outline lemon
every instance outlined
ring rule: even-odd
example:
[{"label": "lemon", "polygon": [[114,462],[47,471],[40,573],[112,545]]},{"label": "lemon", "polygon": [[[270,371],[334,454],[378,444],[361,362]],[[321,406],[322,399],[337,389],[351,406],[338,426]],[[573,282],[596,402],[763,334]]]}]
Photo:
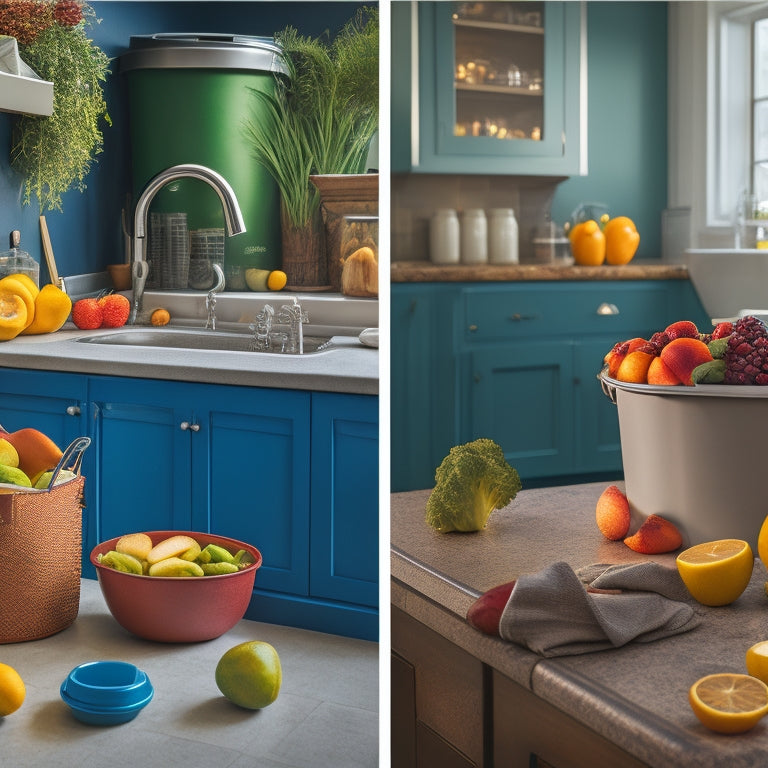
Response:
[{"label": "lemon", "polygon": [[750,730],[768,713],[768,685],[749,675],[730,673],[717,673],[700,678],[689,690],[689,703],[694,713],[705,726],[714,731],[731,734],[740,733]]},{"label": "lemon", "polygon": [[696,545],[679,554],[676,560],[678,570],[682,579],[690,594],[700,603],[710,606],[720,606],[730,604],[739,597],[746,588],[752,575],[754,560],[752,550],[746,541],[735,539],[724,539]]},{"label": "lemon", "polygon": [[16,670],[12,667],[0,662],[0,717],[6,716],[16,711],[22,704],[25,698],[26,692],[24,682]]},{"label": "lemon", "polygon": [[238,706],[249,709],[261,709],[274,702],[278,696],[282,680],[282,671],[279,657],[274,647],[263,641],[247,641],[231,648],[223,654],[217,665],[215,672],[216,683],[223,695]]},{"label": "lemon", "polygon": [[765,566],[768,567],[768,517],[766,517],[759,532],[758,539],[758,555]]},{"label": "lemon", "polygon": [[768,641],[761,641],[751,646],[747,651],[745,657],[746,666],[748,674],[761,680],[768,684]]}]

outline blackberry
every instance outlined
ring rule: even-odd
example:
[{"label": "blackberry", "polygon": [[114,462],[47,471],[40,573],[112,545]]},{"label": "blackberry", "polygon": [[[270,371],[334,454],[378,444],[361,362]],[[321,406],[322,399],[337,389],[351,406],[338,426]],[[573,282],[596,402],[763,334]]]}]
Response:
[{"label": "blackberry", "polygon": [[745,384],[768,385],[768,328],[758,319],[752,316],[748,316],[738,320],[734,325],[733,330],[729,337],[724,359],[726,364],[724,383],[729,384]]}]

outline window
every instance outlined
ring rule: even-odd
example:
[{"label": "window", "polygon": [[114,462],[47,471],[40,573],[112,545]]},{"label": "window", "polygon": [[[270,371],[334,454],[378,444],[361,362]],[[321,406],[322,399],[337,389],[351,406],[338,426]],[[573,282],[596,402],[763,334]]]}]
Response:
[{"label": "window", "polygon": [[752,117],[753,134],[752,139],[752,191],[758,201],[768,201],[768,8],[765,17],[756,19],[754,23],[754,47]]}]

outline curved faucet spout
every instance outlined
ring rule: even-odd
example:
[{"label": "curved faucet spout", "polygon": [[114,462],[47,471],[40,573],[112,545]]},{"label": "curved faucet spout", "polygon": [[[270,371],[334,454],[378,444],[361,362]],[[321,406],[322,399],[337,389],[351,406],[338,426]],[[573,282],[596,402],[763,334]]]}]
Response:
[{"label": "curved faucet spout", "polygon": [[227,181],[217,172],[205,166],[193,164],[181,164],[169,168],[159,173],[148,182],[137,201],[134,214],[132,246],[133,264],[133,288],[134,298],[132,314],[129,322],[134,323],[140,310],[147,273],[145,262],[147,225],[150,204],[160,189],[169,182],[183,178],[191,178],[201,180],[214,189],[222,205],[224,215],[226,235],[230,237],[245,232],[246,228],[236,195]]}]

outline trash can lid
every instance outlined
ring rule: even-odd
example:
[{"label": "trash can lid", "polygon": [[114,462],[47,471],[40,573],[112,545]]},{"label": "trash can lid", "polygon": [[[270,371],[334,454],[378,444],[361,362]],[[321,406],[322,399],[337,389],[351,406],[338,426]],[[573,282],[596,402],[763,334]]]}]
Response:
[{"label": "trash can lid", "polygon": [[150,35],[131,36],[129,50],[120,56],[120,70],[125,71],[140,69],[191,68],[256,70],[288,74],[281,48],[272,37],[264,37],[217,33],[158,33]]}]

